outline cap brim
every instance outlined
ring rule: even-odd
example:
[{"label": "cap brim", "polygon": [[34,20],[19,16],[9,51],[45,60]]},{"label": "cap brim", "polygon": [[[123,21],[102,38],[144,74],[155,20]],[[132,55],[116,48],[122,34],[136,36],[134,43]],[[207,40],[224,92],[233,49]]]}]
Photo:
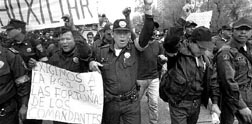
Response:
[{"label": "cap brim", "polygon": [[215,46],[213,42],[211,41],[197,41],[197,44],[201,47],[207,49],[213,50]]},{"label": "cap brim", "polygon": [[0,28],[5,29],[7,30],[8,29],[13,29],[14,27],[15,26],[7,25]]},{"label": "cap brim", "polygon": [[241,27],[246,26],[244,27],[252,28],[250,25],[246,24],[242,24],[232,27],[235,28],[235,29]]}]

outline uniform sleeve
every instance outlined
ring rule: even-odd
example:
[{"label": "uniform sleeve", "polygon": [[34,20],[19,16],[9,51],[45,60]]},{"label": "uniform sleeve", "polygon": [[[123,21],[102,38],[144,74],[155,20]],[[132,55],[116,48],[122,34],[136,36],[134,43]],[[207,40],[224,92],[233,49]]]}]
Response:
[{"label": "uniform sleeve", "polygon": [[211,99],[213,103],[213,104],[217,104],[220,96],[220,87],[219,83],[217,79],[217,75],[216,66],[212,66],[214,67],[210,68],[210,74],[211,72],[210,77],[210,85],[209,83],[210,87],[210,93]]},{"label": "uniform sleeve", "polygon": [[17,94],[20,96],[24,96],[29,94],[30,90],[30,77],[28,77],[27,72],[26,66],[23,60],[19,54],[14,54],[9,51],[8,52],[7,57],[8,61],[10,64],[11,71],[15,80],[15,82],[17,89]]},{"label": "uniform sleeve", "polygon": [[145,14],[145,18],[144,25],[141,31],[139,38],[139,40],[135,40],[134,42],[136,47],[139,51],[143,51],[146,47],[148,44],[149,40],[151,40],[151,38],[153,35],[154,24],[153,17],[154,16],[150,15]]},{"label": "uniform sleeve", "polygon": [[166,37],[165,35],[163,46],[166,51],[169,54],[170,53],[174,54],[172,53],[177,53],[178,51],[179,45],[181,40],[183,42],[181,39],[184,37],[183,30],[184,32],[184,29],[180,27],[170,27],[168,32],[167,33]]},{"label": "uniform sleeve", "polygon": [[89,62],[92,55],[92,51],[91,48],[87,43],[85,38],[77,31],[72,31],[73,36],[76,43],[76,45],[79,55],[80,60],[87,62]]},{"label": "uniform sleeve", "polygon": [[235,71],[232,60],[233,59],[231,54],[229,52],[223,51],[217,56],[217,67],[218,77],[220,80],[220,85],[222,86],[221,88],[225,94],[227,98],[225,98],[229,103],[233,104],[235,108],[239,110],[240,109],[245,108],[246,106],[245,102],[243,100],[239,91],[239,87],[238,82],[235,81]]}]

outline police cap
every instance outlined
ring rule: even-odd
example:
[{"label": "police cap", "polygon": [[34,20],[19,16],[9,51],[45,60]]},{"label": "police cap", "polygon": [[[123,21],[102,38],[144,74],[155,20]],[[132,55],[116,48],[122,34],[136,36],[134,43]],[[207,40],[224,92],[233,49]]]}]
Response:
[{"label": "police cap", "polygon": [[19,20],[13,19],[11,19],[7,25],[2,27],[2,28],[7,30],[12,29],[23,28],[21,29],[25,28],[26,24],[25,22]]}]

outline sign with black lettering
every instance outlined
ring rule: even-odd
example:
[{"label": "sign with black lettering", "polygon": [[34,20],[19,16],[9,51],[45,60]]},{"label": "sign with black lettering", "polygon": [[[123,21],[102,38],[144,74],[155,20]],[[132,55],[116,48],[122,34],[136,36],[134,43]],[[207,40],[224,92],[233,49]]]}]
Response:
[{"label": "sign with black lettering", "polygon": [[206,26],[204,27],[210,28],[210,24],[212,17],[212,15],[213,11],[207,11],[205,12],[201,12],[191,13],[186,19],[186,21],[192,21],[196,23],[197,25],[197,27],[202,26]]},{"label": "sign with black lettering", "polygon": [[67,14],[73,17],[74,23],[76,25],[81,25],[94,23],[98,23],[98,18],[97,5],[96,0],[0,0],[0,27],[7,25],[9,20],[12,19],[17,19],[23,21],[27,23],[27,30],[32,30],[48,28],[52,28],[57,27],[65,25],[64,24],[63,20],[60,18],[64,15]]},{"label": "sign with black lettering", "polygon": [[83,73],[76,73],[44,63],[38,62],[36,67],[32,71],[32,82],[29,102],[28,107],[27,118],[32,119],[51,120],[70,123],[93,124],[101,124],[102,113],[103,107],[103,83],[102,79],[101,74],[97,72]]}]

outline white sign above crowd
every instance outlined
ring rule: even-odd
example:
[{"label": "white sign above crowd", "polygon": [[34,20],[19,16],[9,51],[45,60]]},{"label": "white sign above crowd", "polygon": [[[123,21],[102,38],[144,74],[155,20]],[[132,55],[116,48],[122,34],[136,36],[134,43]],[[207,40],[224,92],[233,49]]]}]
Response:
[{"label": "white sign above crowd", "polygon": [[191,13],[186,19],[186,21],[192,21],[196,23],[197,25],[197,27],[202,26],[206,26],[204,27],[210,28],[210,24],[212,16],[212,11],[209,11],[205,12]]},{"label": "white sign above crowd", "polygon": [[50,120],[70,123],[87,124],[101,124],[102,115],[103,107],[103,83],[101,74],[97,72],[81,73],[77,73],[71,72],[65,69],[59,68],[46,63],[38,62],[36,67],[32,71],[32,76],[31,89],[28,106],[27,118],[29,119]]},{"label": "white sign above crowd", "polygon": [[96,0],[0,0],[0,27],[7,25],[10,19],[16,19],[21,20],[27,23],[27,30],[34,30],[38,29],[51,28],[63,26],[64,24],[63,20],[60,18],[64,15],[67,14],[73,17],[74,23],[76,25],[82,25],[87,24],[98,23],[98,18],[97,5]]}]

